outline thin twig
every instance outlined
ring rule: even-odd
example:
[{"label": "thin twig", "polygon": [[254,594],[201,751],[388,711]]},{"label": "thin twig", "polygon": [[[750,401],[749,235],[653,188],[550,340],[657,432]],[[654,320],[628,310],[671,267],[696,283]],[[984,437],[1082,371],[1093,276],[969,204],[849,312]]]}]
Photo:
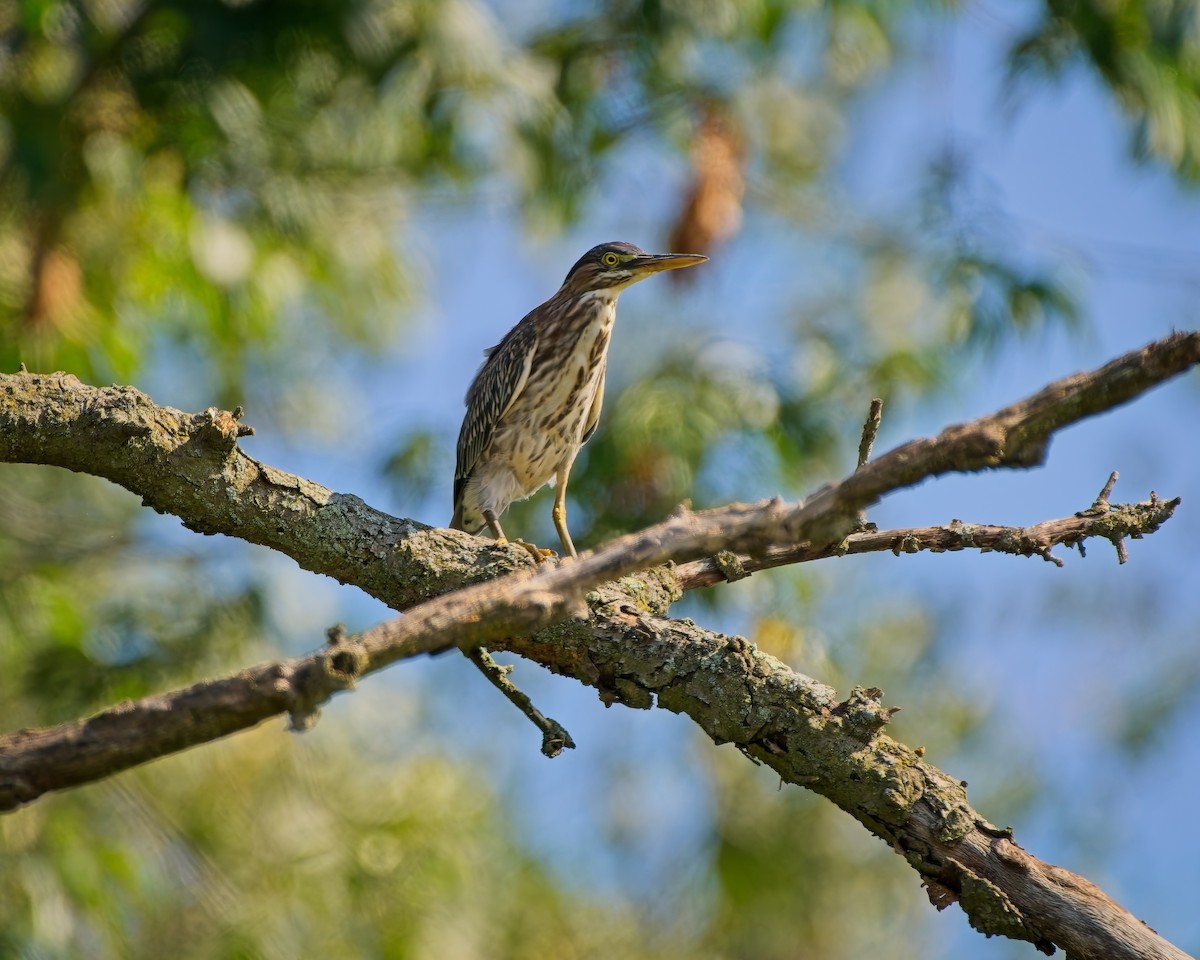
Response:
[{"label": "thin twig", "polygon": [[868,460],[880,426],[883,406],[882,398],[873,398],[870,404],[867,418],[864,423],[858,451],[856,470],[861,470]]},{"label": "thin twig", "polygon": [[[759,571],[838,556],[889,551],[896,555],[926,551],[937,553],[974,549],[983,552],[1000,552],[1020,556],[1037,556],[1061,568],[1064,562],[1050,551],[1060,544],[1078,548],[1083,556],[1083,540],[1098,536],[1116,544],[1120,560],[1124,537],[1138,538],[1158,529],[1173,513],[1181,498],[1164,501],[1153,494],[1140,504],[1094,505],[1069,517],[1050,520],[1026,527],[974,524],[955,519],[946,525],[878,531],[870,530],[852,533],[839,543],[816,547],[806,543],[793,547],[774,547],[755,555],[725,556],[720,560],[708,558],[679,565],[675,571],[679,587],[685,591],[732,581]],[[729,577],[728,571],[735,568],[739,576]]]},{"label": "thin twig", "polygon": [[[1105,517],[1110,511],[1109,498],[1120,474],[1113,470],[1092,506],[1076,515],[1082,517]],[[1136,530],[1125,530],[1118,527],[1113,528],[1100,534],[1110,540],[1116,552],[1119,564],[1124,565],[1128,560],[1128,553],[1123,539],[1127,536],[1140,537],[1140,532]],[[1156,494],[1152,491],[1150,495],[1151,502],[1158,502]],[[1081,541],[1078,545],[1080,553],[1085,554],[1083,545]]]},{"label": "thin twig", "polygon": [[558,757],[564,748],[574,749],[576,745],[568,732],[555,720],[548,718],[535,707],[529,697],[520,690],[508,677],[513,668],[509,665],[499,665],[484,647],[476,647],[463,653],[479,668],[481,673],[517,707],[543,734],[541,753],[550,758]]},{"label": "thin twig", "polygon": [[1093,505],[1096,508],[1106,507],[1109,502],[1109,498],[1119,478],[1119,473],[1115,470],[1111,472],[1109,477]]}]

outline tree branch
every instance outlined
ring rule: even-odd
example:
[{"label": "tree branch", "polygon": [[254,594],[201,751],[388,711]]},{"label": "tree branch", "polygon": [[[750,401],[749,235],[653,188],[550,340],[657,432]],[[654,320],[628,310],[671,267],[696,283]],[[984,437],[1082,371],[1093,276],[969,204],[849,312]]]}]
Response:
[{"label": "tree branch", "polygon": [[873,398],[870,404],[867,417],[864,424],[858,449],[858,456],[856,469],[861,469],[869,459],[882,420],[883,402],[881,398]]},{"label": "tree branch", "polygon": [[465,653],[471,661],[475,664],[482,674],[540,730],[543,736],[542,753],[551,758],[560,755],[563,749],[575,749],[575,743],[566,729],[554,719],[547,717],[536,708],[528,696],[518,689],[507,676],[514,669],[509,665],[499,665],[483,647],[477,647]]},{"label": "tree branch", "polygon": [[37,375],[23,372],[0,376],[0,461],[54,465],[108,479],[141,497],[146,507],[178,516],[186,527],[202,534],[221,533],[275,549],[295,559],[303,568],[355,585],[398,610],[461,585],[528,566],[527,554],[518,548],[484,547],[485,541],[376,511],[354,495],[338,494],[318,484],[260,463],[236,445],[247,430],[234,414],[212,408],[197,415],[158,405],[132,387],[91,388],[69,374]]},{"label": "tree branch", "polygon": [[[661,568],[600,587],[605,581],[670,560],[695,560],[728,549],[756,558],[806,542],[822,550],[851,532],[858,513],[886,493],[948,471],[1033,465],[1042,459],[1050,436],[1063,426],[1117,405],[1200,361],[1200,334],[1181,334],[1150,345],[1094,371],[1061,380],[1025,401],[925,440],[907,443],[797,504],[769,501],[677,516],[559,566],[518,573],[423,603],[407,616],[319,652],[109,710],[87,721],[0,737],[0,804],[12,807],[50,790],[81,783],[287,712],[298,727],[309,723],[320,703],[370,670],[420,652],[492,642],[598,688],[604,701],[685,711],[718,742],[732,741],[787,779],[823,793],[906,856],[941,901],[957,896],[977,929],[1030,940],[1044,948],[1056,942],[1077,957],[1183,957],[1080,878],[1031,858],[967,806],[961,785],[879,731],[890,715],[875,691],[857,690],[839,704],[830,690],[740,641],[657,617],[681,591],[673,571]],[[223,532],[280,549],[305,566],[360,586],[398,608],[524,563],[524,553],[378,513],[364,503],[261,465],[235,446],[242,429],[233,416],[215,411],[194,417],[157,406],[131,388],[89,389],[70,376],[0,375],[0,460],[49,463],[106,476],[202,532]]]},{"label": "tree branch", "polygon": [[773,547],[754,557],[727,553],[679,565],[674,572],[681,589],[685,591],[743,578],[751,573],[786,565],[840,556],[889,551],[896,555],[928,551],[938,553],[977,549],[981,552],[998,552],[1027,557],[1037,556],[1061,568],[1064,562],[1050,551],[1061,544],[1082,550],[1085,539],[1098,537],[1109,540],[1117,547],[1119,561],[1125,563],[1122,545],[1125,538],[1137,539],[1156,531],[1172,515],[1181,498],[1163,501],[1152,492],[1148,500],[1134,504],[1111,504],[1099,501],[1071,517],[1046,521],[1027,527],[996,526],[952,520],[948,525],[878,531],[873,529],[852,533],[841,542],[817,547],[807,544],[791,547]]},{"label": "tree branch", "polygon": [[[275,715],[287,714],[294,729],[307,729],[315,720],[320,706],[336,693],[397,661],[458,646],[470,655],[484,640],[596,687],[604,701],[645,709],[661,691],[650,678],[662,674],[662,666],[640,641],[631,649],[614,636],[614,624],[627,624],[626,616],[647,617],[681,631],[684,623],[660,618],[685,587],[706,586],[721,576],[707,560],[679,567],[659,566],[591,591],[583,603],[581,584],[592,585],[602,577],[575,563],[499,578],[431,600],[352,637],[333,629],[327,647],[304,656],[265,664],[178,691],[122,703],[87,720],[0,736],[0,810],[10,810],[47,792],[89,782],[152,759],[247,728]],[[1081,543],[1086,536],[1112,537],[1113,521],[1107,516],[1080,515],[1031,526],[1031,552],[1040,552],[1042,540]],[[943,528],[926,528],[930,533],[918,530],[855,535],[849,540],[865,549],[895,549],[909,538],[928,537],[933,548],[966,535]],[[1122,520],[1121,530],[1130,535],[1151,534],[1180,502],[1153,499],[1143,504],[1110,508],[1121,517],[1142,517],[1140,527]],[[981,528],[974,545],[985,549],[990,539],[1023,553],[1013,528]],[[755,736],[723,734],[716,728],[709,731],[718,742],[752,743]],[[767,565],[796,552],[776,549],[746,565]],[[545,734],[566,734],[553,720],[531,718]],[[842,545],[806,552],[804,560],[837,555]],[[695,654],[670,653],[670,661],[693,665]],[[571,597],[579,597],[574,618],[563,624]],[[693,626],[698,643],[708,644],[709,632]],[[821,702],[832,702],[833,691],[822,686]],[[700,723],[702,712],[686,711]],[[639,651],[634,663],[626,660],[634,650]]]},{"label": "tree branch", "polygon": [[571,677],[590,672],[603,700],[647,708],[654,704],[693,719],[716,743],[733,743],[744,753],[776,771],[782,779],[825,796],[886,842],[917,871],[939,910],[958,901],[976,930],[1032,942],[1045,953],[1062,946],[1072,960],[1139,960],[1186,957],[1082,877],[1033,857],[1018,846],[1009,831],[996,828],[967,803],[966,784],[928,763],[921,754],[881,733],[895,709],[882,706],[880,690],[856,688],[840,703],[831,688],[793,670],[741,638],[713,633],[691,622],[653,616],[621,601],[621,590],[607,588],[590,601],[594,617],[587,623],[572,621],[547,635],[515,641],[506,648]]},{"label": "tree branch", "polygon": [[[142,497],[148,507],[178,516],[186,527],[205,534],[222,533],[281,551],[306,569],[352,583],[398,610],[457,587],[527,567],[527,555],[518,547],[483,546],[483,540],[376,511],[360,500],[257,462],[235,444],[246,429],[230,414],[212,409],[196,415],[157,405],[133,387],[89,388],[70,375],[0,374],[0,461],[55,465],[109,479]],[[852,531],[856,511],[868,507],[886,493],[950,471],[969,471],[998,466],[1031,466],[1039,462],[1051,434],[1063,426],[1119,405],[1200,361],[1200,333],[1180,333],[1131,352],[1100,369],[1058,380],[1035,396],[970,423],[947,428],[937,437],[913,441],[871,462],[838,485],[823,487],[792,513],[790,527],[801,526],[812,516],[824,518],[802,537],[781,537],[781,542],[833,543]]]}]

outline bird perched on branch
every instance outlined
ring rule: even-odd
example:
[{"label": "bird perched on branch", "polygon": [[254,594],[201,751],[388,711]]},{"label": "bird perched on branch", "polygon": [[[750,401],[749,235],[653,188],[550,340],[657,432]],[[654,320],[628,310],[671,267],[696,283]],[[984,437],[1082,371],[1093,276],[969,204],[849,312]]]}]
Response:
[{"label": "bird perched on branch", "polygon": [[[557,483],[552,516],[566,556],[577,556],[567,525],[565,500],[569,473],[579,450],[594,432],[601,412],[607,356],[618,296],[625,287],[658,272],[697,265],[708,258],[689,254],[649,254],[629,243],[613,242],[593,247],[576,262],[556,294],[525,317],[490,351],[466,394],[466,412],[458,440],[452,528],[476,534],[487,528],[501,542],[507,542],[498,519],[512,502],[527,498],[551,480]],[[546,552],[519,541],[539,560]]]}]

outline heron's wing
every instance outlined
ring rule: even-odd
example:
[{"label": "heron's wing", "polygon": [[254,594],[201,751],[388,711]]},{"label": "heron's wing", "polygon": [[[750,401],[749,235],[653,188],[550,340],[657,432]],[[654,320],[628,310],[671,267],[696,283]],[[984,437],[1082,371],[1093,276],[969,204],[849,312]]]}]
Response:
[{"label": "heron's wing", "polygon": [[603,403],[606,369],[606,358],[602,365],[599,381],[582,435],[581,444],[586,443],[595,432],[600,416]]},{"label": "heron's wing", "polygon": [[528,317],[510,331],[499,344],[487,351],[486,359],[469,388],[466,397],[466,412],[458,439],[454,491],[455,507],[459,506],[462,490],[499,422],[525,388],[538,344],[536,329]]}]

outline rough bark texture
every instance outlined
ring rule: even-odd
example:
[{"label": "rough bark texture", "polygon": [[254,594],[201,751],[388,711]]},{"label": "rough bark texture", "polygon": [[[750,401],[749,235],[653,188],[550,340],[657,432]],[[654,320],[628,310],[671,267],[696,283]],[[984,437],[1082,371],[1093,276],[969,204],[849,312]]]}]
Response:
[{"label": "rough bark texture", "polygon": [[[58,465],[114,480],[201,533],[222,532],[281,550],[306,568],[356,585],[409,615],[353,638],[339,637],[313,654],[110,709],[88,720],[0,737],[0,806],[8,809],[53,790],[86,782],[285,713],[303,727],[327,698],[371,670],[418,653],[483,643],[520,654],[597,688],[605,701],[685,712],[717,742],[731,742],[787,779],[825,795],[894,847],[920,873],[938,907],[957,900],[980,931],[1028,940],[1049,952],[1056,943],[1075,957],[1183,957],[1086,880],[1033,858],[968,806],[962,784],[880,732],[890,716],[877,691],[857,689],[840,703],[831,689],[792,670],[745,642],[662,616],[684,587],[736,578],[751,569],[867,548],[903,549],[980,547],[1047,556],[1050,545],[1098,535],[1114,541],[1150,532],[1168,517],[1178,500],[1109,508],[1106,491],[1088,512],[1023,531],[972,527],[853,533],[859,513],[886,493],[947,471],[1039,464],[1055,430],[1115,406],[1200,361],[1200,334],[1180,334],[1127,355],[1094,372],[1069,377],[999,412],[899,447],[795,505],[772,501],[679,515],[569,563],[530,569],[525,551],[381,514],[360,501],[265,466],[242,452],[235,441],[247,432],[234,415],[213,410],[194,416],[158,406],[132,388],[88,388],[67,375],[0,375],[0,460]],[[659,564],[692,561],[680,569]]]}]

